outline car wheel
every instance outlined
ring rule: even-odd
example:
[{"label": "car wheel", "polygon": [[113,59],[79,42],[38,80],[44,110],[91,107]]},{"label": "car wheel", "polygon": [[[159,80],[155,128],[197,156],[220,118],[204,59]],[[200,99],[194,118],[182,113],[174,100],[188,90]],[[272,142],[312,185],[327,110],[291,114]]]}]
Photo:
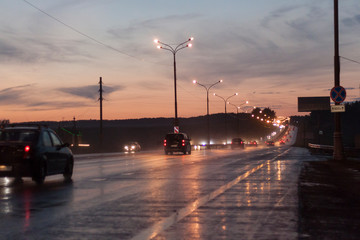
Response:
[{"label": "car wheel", "polygon": [[36,174],[33,178],[34,181],[38,184],[42,184],[44,182],[46,175],[46,167],[45,163],[41,163],[38,169]]},{"label": "car wheel", "polygon": [[70,159],[67,164],[67,165],[63,174],[64,178],[64,179],[66,182],[71,181],[71,180],[73,173],[73,159]]}]

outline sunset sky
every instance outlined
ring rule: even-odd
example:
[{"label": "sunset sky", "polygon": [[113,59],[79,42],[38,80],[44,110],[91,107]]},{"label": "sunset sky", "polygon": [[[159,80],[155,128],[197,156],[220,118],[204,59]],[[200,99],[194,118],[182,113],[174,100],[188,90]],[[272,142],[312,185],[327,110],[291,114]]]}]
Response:
[{"label": "sunset sky", "polygon": [[[170,44],[178,44],[194,36],[193,47],[183,49],[176,54],[178,87],[178,117],[206,115],[206,90],[191,83],[195,79],[203,84],[211,84],[223,78],[223,82],[211,89],[210,104],[210,113],[224,112],[224,102],[211,94],[215,93],[225,98],[238,91],[239,95],[230,99],[231,104],[239,105],[248,100],[251,106],[269,107],[284,116],[297,115],[297,96],[328,96],[334,84],[333,69],[334,46],[333,39],[333,0],[226,0],[222,1],[204,0],[197,1],[97,0],[1,0],[0,5],[0,72],[1,76],[0,97],[0,119],[8,119],[12,122],[50,120],[58,121],[76,119],[99,119],[98,83],[101,76],[104,84],[103,119],[120,119],[174,116],[174,94],[172,53],[157,48],[154,39]],[[356,0],[339,0],[341,73],[341,85],[347,89],[347,101],[360,100],[360,2]],[[234,107],[228,105],[228,111],[236,112]]]}]

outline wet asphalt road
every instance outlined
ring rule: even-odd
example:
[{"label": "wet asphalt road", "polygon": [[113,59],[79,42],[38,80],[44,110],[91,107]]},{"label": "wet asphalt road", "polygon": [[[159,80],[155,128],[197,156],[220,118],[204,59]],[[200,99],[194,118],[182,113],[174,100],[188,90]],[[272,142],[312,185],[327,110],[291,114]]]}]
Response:
[{"label": "wet asphalt road", "polygon": [[193,151],[192,155],[164,155],[162,151],[131,154],[80,156],[76,156],[73,183],[64,183],[61,175],[47,177],[44,184],[40,186],[25,178],[23,184],[14,184],[12,179],[0,178],[0,239],[178,239],[297,239],[297,212],[298,208],[297,183],[302,161],[309,157],[306,150],[287,146],[263,147],[259,146],[240,150],[211,150]]}]

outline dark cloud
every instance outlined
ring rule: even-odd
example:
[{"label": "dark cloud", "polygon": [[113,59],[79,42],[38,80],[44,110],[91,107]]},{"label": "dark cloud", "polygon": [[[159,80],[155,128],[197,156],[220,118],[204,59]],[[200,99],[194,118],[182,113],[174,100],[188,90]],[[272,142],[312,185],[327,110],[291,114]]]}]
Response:
[{"label": "dark cloud", "polygon": [[360,25],[360,14],[349,18],[344,18],[342,21],[343,24],[348,27],[352,27],[358,25]]},{"label": "dark cloud", "polygon": [[[15,111],[40,111],[61,109],[65,108],[82,107],[93,106],[93,102],[77,100],[78,99],[70,99],[67,97],[63,97],[60,95],[55,96],[64,99],[60,101],[52,100],[47,100],[52,98],[44,94],[52,91],[50,90],[39,89],[35,84],[27,84],[4,89],[0,90],[0,104],[4,106],[14,105],[18,106],[12,110]],[[87,86],[76,88],[65,88],[57,89],[58,91],[92,100],[98,100],[98,85],[92,86]],[[104,86],[104,95],[112,93],[119,90],[124,89],[119,86]]]},{"label": "dark cloud", "polygon": [[[95,100],[99,98],[99,85],[87,85],[89,86],[76,87],[66,88],[62,88],[56,89],[59,91],[76,96],[85,98]],[[104,95],[112,93],[121,90],[125,89],[124,88],[123,86],[103,86]]]},{"label": "dark cloud", "polygon": [[49,62],[64,62],[69,63],[89,61],[94,58],[86,51],[82,51],[82,48],[87,45],[87,41],[67,40],[61,40],[47,39],[43,37],[39,38],[33,37],[28,37],[17,35],[15,31],[7,29],[6,31],[0,30],[0,32],[3,36],[3,39],[0,39],[0,62],[30,63]]},{"label": "dark cloud", "polygon": [[2,90],[0,90],[0,102],[2,105],[23,104],[24,104],[24,97],[28,96],[30,92],[31,93],[32,93],[31,88],[34,85],[32,84],[25,84],[27,85],[22,85],[4,89]]}]

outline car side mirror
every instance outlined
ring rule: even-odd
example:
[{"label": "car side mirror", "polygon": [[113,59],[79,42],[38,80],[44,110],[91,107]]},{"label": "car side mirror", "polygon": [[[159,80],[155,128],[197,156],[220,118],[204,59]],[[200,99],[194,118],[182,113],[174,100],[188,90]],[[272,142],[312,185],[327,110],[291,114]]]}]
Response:
[{"label": "car side mirror", "polygon": [[70,147],[70,144],[68,143],[63,143],[63,144],[58,146],[58,149],[61,149],[66,147]]}]

